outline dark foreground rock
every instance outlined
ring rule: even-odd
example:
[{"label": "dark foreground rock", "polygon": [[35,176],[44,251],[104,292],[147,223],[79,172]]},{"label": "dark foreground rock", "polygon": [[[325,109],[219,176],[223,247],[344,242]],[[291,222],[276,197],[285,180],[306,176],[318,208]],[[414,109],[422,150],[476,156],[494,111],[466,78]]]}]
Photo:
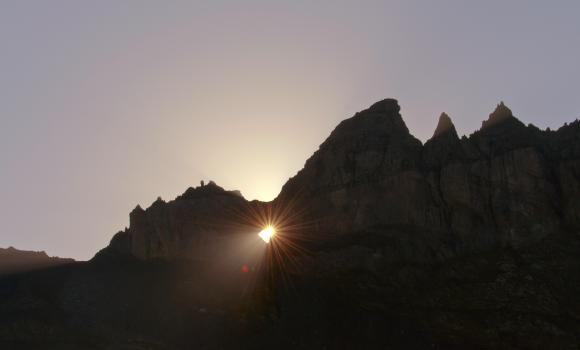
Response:
[{"label": "dark foreground rock", "polygon": [[270,265],[244,272],[239,266],[215,266],[207,262],[183,261],[166,262],[82,263],[0,279],[0,343],[3,349],[259,349],[267,348],[306,349],[577,349],[580,342],[580,263],[578,257],[580,242],[577,236],[563,236],[556,239],[546,239],[522,249],[506,248],[449,260],[435,264],[390,262],[385,247],[363,241],[354,242],[341,248],[321,250],[291,261],[286,259],[283,269]]}]

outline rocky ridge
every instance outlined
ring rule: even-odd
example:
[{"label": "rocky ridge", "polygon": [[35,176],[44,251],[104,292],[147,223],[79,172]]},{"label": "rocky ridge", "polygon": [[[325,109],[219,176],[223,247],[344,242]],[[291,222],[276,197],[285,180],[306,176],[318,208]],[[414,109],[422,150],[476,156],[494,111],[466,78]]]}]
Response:
[{"label": "rocky ridge", "polygon": [[20,272],[37,269],[51,267],[74,262],[73,259],[54,257],[49,257],[45,251],[30,251],[20,250],[13,247],[7,248],[0,248],[0,274],[9,273]]},{"label": "rocky ridge", "polygon": [[205,254],[200,245],[230,234],[232,225],[253,226],[240,219],[248,209],[273,205],[281,209],[291,202],[303,213],[300,219],[307,224],[300,233],[318,241],[322,245],[354,238],[363,241],[381,241],[386,255],[395,260],[426,261],[439,260],[498,247],[527,245],[559,232],[580,229],[580,205],[576,199],[580,193],[580,123],[576,121],[555,131],[543,131],[532,125],[525,126],[502,101],[478,131],[467,137],[459,138],[450,117],[443,112],[432,138],[424,144],[410,134],[399,112],[400,108],[395,99],[385,99],[341,122],[308,160],[302,169],[284,185],[279,196],[271,203],[248,202],[237,193],[229,192],[212,183],[188,191],[173,201],[167,202],[158,200],[145,210],[138,206],[130,215],[130,227],[114,237],[109,247],[102,252],[115,251],[142,259],[161,258],[196,258]]}]

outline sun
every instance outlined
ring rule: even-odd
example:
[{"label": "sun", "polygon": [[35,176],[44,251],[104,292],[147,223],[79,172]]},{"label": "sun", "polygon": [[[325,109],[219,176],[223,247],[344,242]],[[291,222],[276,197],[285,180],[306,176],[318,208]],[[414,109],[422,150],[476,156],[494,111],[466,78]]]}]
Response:
[{"label": "sun", "polygon": [[269,243],[270,239],[276,234],[276,231],[274,227],[272,226],[268,226],[262,230],[258,235],[265,243]]}]

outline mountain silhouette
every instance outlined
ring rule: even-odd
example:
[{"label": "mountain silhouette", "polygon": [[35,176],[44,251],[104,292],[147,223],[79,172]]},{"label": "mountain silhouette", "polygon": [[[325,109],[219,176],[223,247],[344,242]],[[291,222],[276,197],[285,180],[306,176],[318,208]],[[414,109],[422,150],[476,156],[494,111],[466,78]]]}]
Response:
[{"label": "mountain silhouette", "polygon": [[270,203],[248,202],[237,193],[225,191],[214,183],[187,190],[183,195],[168,203],[158,200],[145,210],[138,206],[130,215],[130,228],[116,235],[108,249],[140,259],[164,258],[168,259],[199,258],[203,253],[199,240],[205,244],[234,232],[231,225],[251,228],[251,223],[241,219],[254,210],[271,211],[273,207],[281,211],[290,206],[302,216],[292,218],[297,223],[309,223],[293,235],[306,235],[317,244],[330,244],[350,238],[397,241],[408,248],[402,250],[393,248],[388,255],[391,260],[433,262],[499,247],[515,247],[537,242],[555,232],[580,229],[579,208],[576,202],[580,184],[577,180],[580,142],[571,135],[579,136],[580,126],[577,121],[555,132],[543,131],[520,122],[502,102],[483,124],[481,129],[469,137],[460,139],[450,118],[443,112],[432,138],[424,145],[410,134],[399,112],[397,100],[386,99],[340,123],[299,172],[284,185],[278,197]]},{"label": "mountain silhouette", "polygon": [[41,269],[65,264],[74,262],[74,260],[70,259],[55,257],[50,257],[43,251],[35,252],[37,251],[31,251],[19,250],[13,247],[7,248],[0,248],[0,274],[6,274]]},{"label": "mountain silhouette", "polygon": [[[522,123],[502,101],[477,131],[460,139],[449,115],[442,113],[432,137],[424,144],[409,133],[395,99],[385,99],[341,122],[271,202],[248,201],[237,191],[227,191],[213,182],[192,188],[170,202],[159,198],[144,210],[139,204],[130,214],[130,226],[114,235],[109,244],[88,261],[0,278],[0,344],[2,348],[93,349],[353,348],[370,349],[574,349],[580,347],[580,200],[580,121],[575,121],[552,132]],[[277,233],[267,245],[258,238],[258,231],[272,225]]]}]

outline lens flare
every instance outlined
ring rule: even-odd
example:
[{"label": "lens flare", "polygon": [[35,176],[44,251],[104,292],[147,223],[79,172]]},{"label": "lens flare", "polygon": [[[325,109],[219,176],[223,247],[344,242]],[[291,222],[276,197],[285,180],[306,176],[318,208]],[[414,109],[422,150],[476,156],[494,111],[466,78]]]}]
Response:
[{"label": "lens flare", "polygon": [[[286,195],[268,203],[253,201],[242,207],[233,206],[229,208],[236,221],[232,228],[238,231],[250,234],[254,237],[251,241],[258,250],[256,257],[260,261],[254,262],[252,266],[248,265],[248,275],[256,279],[254,283],[269,281],[270,286],[266,290],[279,282],[283,288],[291,288],[292,284],[291,275],[301,270],[303,266],[301,258],[312,255],[308,247],[316,244],[315,242],[324,238],[326,234],[318,229],[318,222],[312,219],[309,213],[310,208],[304,196],[304,190],[295,187],[290,195]],[[255,235],[259,236],[259,240],[255,240]],[[264,243],[259,242],[261,239]],[[257,284],[253,286],[257,288]]]},{"label": "lens flare", "polygon": [[269,226],[265,228],[257,235],[266,243],[270,243],[269,242],[273,235],[275,235],[276,231],[273,226]]}]

